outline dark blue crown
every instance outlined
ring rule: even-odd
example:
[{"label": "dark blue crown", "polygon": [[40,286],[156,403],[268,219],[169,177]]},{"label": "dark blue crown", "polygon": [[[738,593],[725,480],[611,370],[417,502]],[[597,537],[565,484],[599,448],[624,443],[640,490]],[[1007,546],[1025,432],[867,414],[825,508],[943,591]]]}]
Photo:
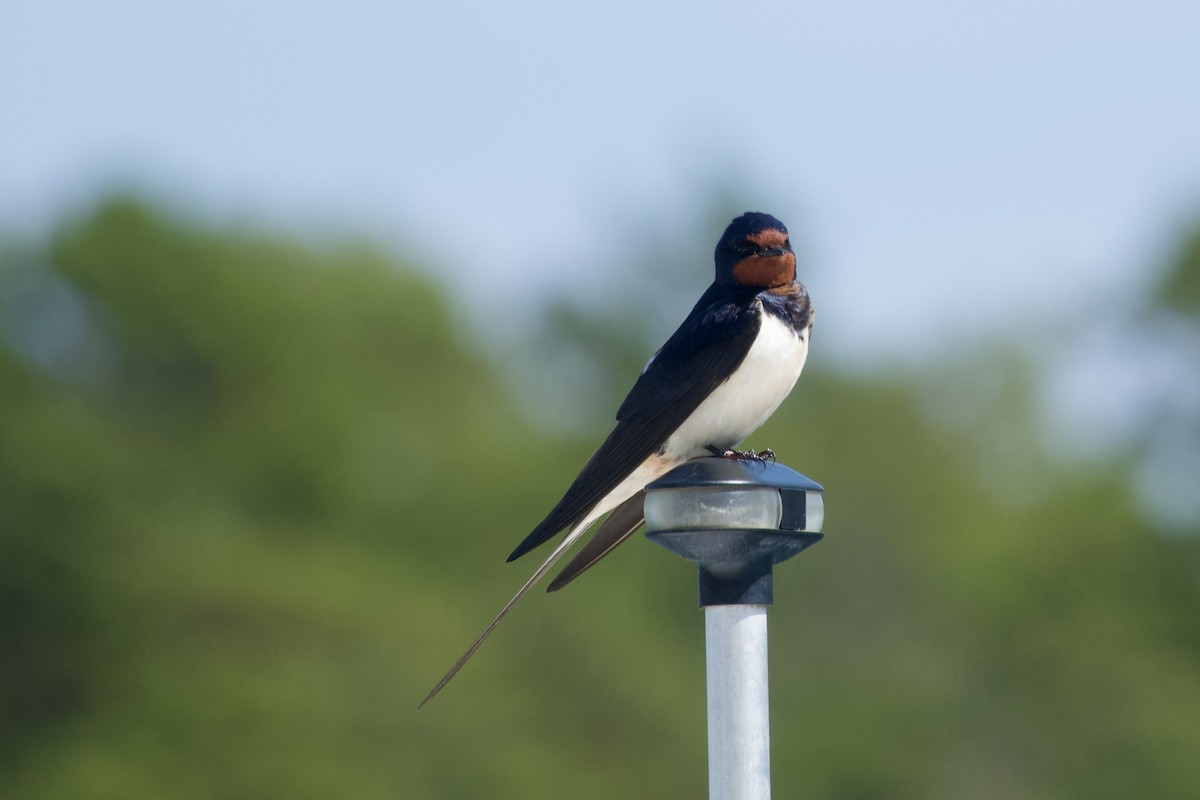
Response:
[{"label": "dark blue crown", "polygon": [[722,267],[730,268],[745,254],[741,252],[747,238],[766,230],[778,230],[787,233],[787,228],[779,220],[768,214],[760,212],[746,212],[731,222],[716,245],[714,255],[719,273]]}]

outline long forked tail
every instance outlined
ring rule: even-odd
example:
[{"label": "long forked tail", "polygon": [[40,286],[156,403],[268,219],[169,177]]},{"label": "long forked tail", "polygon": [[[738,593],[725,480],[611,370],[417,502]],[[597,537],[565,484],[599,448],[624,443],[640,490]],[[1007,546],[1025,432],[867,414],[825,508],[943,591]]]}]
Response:
[{"label": "long forked tail", "polygon": [[526,593],[545,575],[577,539],[595,520],[599,516],[594,510],[571,529],[560,544],[551,552],[547,558],[477,637],[469,647],[419,704],[418,711],[444,688],[466,663],[489,636],[500,622]]}]

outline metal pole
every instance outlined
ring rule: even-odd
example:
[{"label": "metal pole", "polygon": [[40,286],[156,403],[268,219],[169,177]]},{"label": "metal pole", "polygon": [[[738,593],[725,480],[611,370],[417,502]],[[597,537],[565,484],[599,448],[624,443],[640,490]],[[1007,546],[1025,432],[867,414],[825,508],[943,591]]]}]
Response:
[{"label": "metal pole", "polygon": [[762,605],[714,605],[705,607],[706,632],[709,783],[709,800],[767,800],[770,796],[769,719],[767,643],[767,607]]},{"label": "metal pole", "polygon": [[703,458],[687,462],[646,487],[644,508],[649,540],[697,564],[698,600],[705,613],[706,643],[709,781],[710,800],[769,800],[771,792],[770,761],[767,606],[773,604],[773,565],[789,559],[822,539],[824,508],[821,485],[777,463],[743,459]]}]

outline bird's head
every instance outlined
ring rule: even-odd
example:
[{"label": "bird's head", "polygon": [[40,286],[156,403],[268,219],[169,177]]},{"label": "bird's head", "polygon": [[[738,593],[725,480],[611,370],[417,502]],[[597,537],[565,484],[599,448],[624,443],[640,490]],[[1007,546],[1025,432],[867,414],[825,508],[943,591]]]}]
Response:
[{"label": "bird's head", "polygon": [[748,212],[733,220],[724,232],[715,249],[716,282],[722,284],[761,290],[790,286],[796,279],[796,261],[786,227],[771,215],[758,212]]}]

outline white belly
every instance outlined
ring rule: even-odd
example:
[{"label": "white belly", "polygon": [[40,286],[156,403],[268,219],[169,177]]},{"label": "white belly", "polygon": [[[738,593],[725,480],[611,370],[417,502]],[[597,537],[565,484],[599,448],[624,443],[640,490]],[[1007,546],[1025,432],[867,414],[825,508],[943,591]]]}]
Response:
[{"label": "white belly", "polygon": [[789,394],[801,373],[808,351],[807,333],[800,337],[780,320],[768,313],[763,313],[762,326],[758,336],[738,369],[707,398],[666,442],[663,453],[669,458],[687,459],[705,454],[705,447],[732,448],[761,426]]}]

